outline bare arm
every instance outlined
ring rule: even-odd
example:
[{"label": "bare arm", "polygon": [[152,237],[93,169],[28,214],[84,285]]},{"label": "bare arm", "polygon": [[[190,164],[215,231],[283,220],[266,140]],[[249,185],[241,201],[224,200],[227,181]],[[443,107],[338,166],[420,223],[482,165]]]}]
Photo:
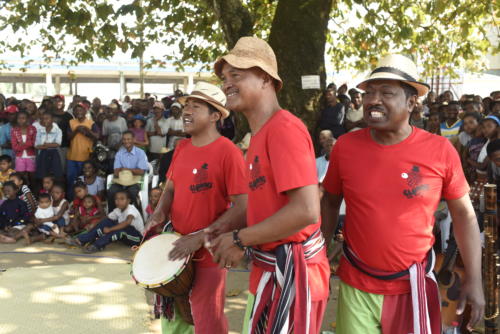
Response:
[{"label": "bare arm", "polygon": [[251,246],[273,242],[290,236],[298,232],[309,225],[314,224],[319,221],[320,213],[319,193],[317,185],[310,185],[292,190],[286,192],[289,199],[289,202],[277,212],[260,223],[240,230],[239,236],[244,246]]},{"label": "bare arm", "polygon": [[132,215],[128,215],[125,221],[107,229],[107,232],[105,231],[103,232],[107,233],[108,233],[121,230],[125,228],[131,224],[134,218],[134,216]]},{"label": "bare arm", "polygon": [[151,215],[148,222],[146,223],[144,231],[146,231],[158,224],[165,222],[168,218],[170,214],[170,210],[171,206],[174,196],[174,185],[172,181],[168,180],[166,185],[159,200],[158,204],[154,211]]},{"label": "bare arm", "polygon": [[204,232],[208,234],[210,239],[213,239],[221,234],[229,232],[234,230],[238,230],[242,229],[246,227],[246,216],[247,200],[248,196],[245,194],[230,196],[230,199],[233,204],[233,206],[227,210],[215,221],[207,228],[206,228]]},{"label": "bare arm", "polygon": [[342,195],[338,195],[329,193],[326,190],[321,201],[321,208],[322,224],[321,229],[325,239],[326,245],[330,245],[332,239],[336,228],[338,223],[339,212],[343,197]]},{"label": "bare arm", "polygon": [[459,199],[446,201],[453,221],[454,233],[457,243],[465,268],[465,282],[461,293],[461,297],[457,311],[457,313],[463,313],[466,302],[470,304],[472,308],[471,319],[468,325],[470,329],[482,319],[484,314],[484,307],[485,303],[482,285],[481,268],[481,245],[479,228],[475,214],[468,194]]}]

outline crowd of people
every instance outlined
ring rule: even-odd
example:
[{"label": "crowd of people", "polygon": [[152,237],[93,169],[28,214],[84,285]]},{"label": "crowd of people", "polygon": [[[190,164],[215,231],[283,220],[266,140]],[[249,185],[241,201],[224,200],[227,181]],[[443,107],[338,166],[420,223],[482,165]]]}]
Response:
[{"label": "crowd of people", "polygon": [[[56,239],[77,240],[67,237],[93,231],[104,231],[103,222],[112,217],[121,224],[123,212],[132,212],[135,218],[113,233],[106,230],[105,234],[108,239],[94,240],[86,251],[91,252],[102,250],[113,237],[137,244],[147,215],[152,213],[158,199],[154,195],[160,188],[149,185],[150,194],[145,212],[141,208],[143,203],[139,203],[138,194],[144,181],[142,177],[146,173],[160,175],[158,184],[163,183],[177,142],[186,137],[181,116],[182,105],[176,100],[184,94],[179,90],[159,101],[148,93],[144,99],[130,99],[127,95],[122,102],[115,100],[105,106],[97,97],[91,102],[84,97],[75,95],[67,105],[65,96],[59,95],[44,98],[39,105],[33,101],[0,95],[0,202],[0,242],[13,243],[22,238],[27,244],[38,241],[52,242]],[[220,130],[227,136],[234,137],[235,132],[234,117],[228,117],[221,125]],[[98,145],[105,148],[106,157],[100,160],[96,154]],[[110,184],[106,180],[109,173],[114,176]]]},{"label": "crowd of people", "polygon": [[[388,55],[358,88],[330,84],[324,92],[312,138],[301,120],[280,107],[276,93],[283,87],[274,52],[264,40],[244,36],[229,53],[215,62],[214,71],[224,84],[222,88],[200,81],[189,96],[179,91],[159,101],[155,98],[114,100],[108,106],[76,95],[66,109],[64,96],[46,97],[39,106],[31,101],[0,98],[0,148],[0,175],[2,202],[0,209],[0,242],[8,243],[62,240],[89,253],[99,252],[112,242],[122,240],[134,246],[162,230],[173,230],[181,234],[168,256],[172,261],[194,254],[195,271],[189,302],[196,333],[224,333],[228,331],[224,308],[226,270],[238,264],[245,254],[252,253],[249,295],[244,327],[249,333],[276,332],[319,333],[328,298],[330,272],[325,245],[330,245],[343,198],[347,206],[344,254],[339,271],[341,279],[337,320],[340,333],[416,332],[421,325],[438,333],[441,327],[437,291],[430,280],[434,214],[439,202],[445,202],[454,221],[456,238],[467,270],[466,288],[461,298],[472,305],[471,326],[480,320],[484,303],[481,284],[479,231],[468,193],[477,215],[481,214],[481,190],[486,182],[500,182],[500,90],[487,97],[466,94],[458,98],[450,91],[435,95],[426,83],[419,82],[415,63],[402,55]],[[172,299],[159,297],[156,301],[164,333],[186,333],[188,323],[176,317]],[[252,131],[252,140],[237,146],[232,143],[237,127],[232,111],[243,113]],[[146,174],[159,174],[163,189],[151,183],[146,211],[138,195]],[[96,143],[101,143],[109,157],[97,165]],[[113,174],[112,182],[107,183],[107,174]]]}]

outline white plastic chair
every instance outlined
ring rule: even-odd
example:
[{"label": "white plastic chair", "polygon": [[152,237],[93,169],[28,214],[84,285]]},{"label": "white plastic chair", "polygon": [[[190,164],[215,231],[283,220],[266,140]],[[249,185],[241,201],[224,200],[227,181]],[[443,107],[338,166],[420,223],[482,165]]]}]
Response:
[{"label": "white plastic chair", "polygon": [[[149,203],[148,197],[149,189],[149,183],[150,179],[148,171],[147,173],[146,171],[142,178],[140,184],[140,190],[138,194],[140,200],[143,216],[146,217],[147,215],[146,213],[146,209]],[[114,174],[109,174],[107,177],[106,182],[106,188],[108,191],[110,187],[113,183]]]}]

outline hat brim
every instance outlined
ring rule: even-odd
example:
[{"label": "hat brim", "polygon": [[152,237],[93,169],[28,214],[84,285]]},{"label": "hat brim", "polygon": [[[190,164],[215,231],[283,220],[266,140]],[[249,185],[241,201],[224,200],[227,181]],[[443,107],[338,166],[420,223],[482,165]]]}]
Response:
[{"label": "hat brim", "polygon": [[229,54],[219,58],[215,63],[214,68],[215,74],[220,78],[222,74],[222,68],[225,62],[234,67],[240,69],[249,69],[255,67],[259,68],[265,72],[273,78],[276,82],[276,91],[280,91],[283,86],[283,83],[277,72],[269,66],[262,62],[255,59],[246,57],[238,56],[231,54]]},{"label": "hat brim", "polygon": [[124,186],[129,186],[140,183],[140,179],[139,179],[135,177],[133,179],[129,181],[125,180],[120,180],[119,178],[115,178],[113,179],[113,183],[118,184]]},{"label": "hat brim", "polygon": [[430,88],[428,84],[421,82],[414,81],[410,81],[396,74],[387,72],[379,72],[373,74],[366,80],[357,85],[356,87],[365,91],[368,83],[372,81],[379,80],[386,80],[399,81],[409,85],[415,88],[419,97],[424,96],[429,92]]},{"label": "hat brim", "polygon": [[180,97],[177,100],[183,105],[185,105],[185,103],[189,98],[201,100],[209,104],[221,112],[222,116],[222,120],[228,117],[230,113],[230,111],[220,104],[217,103],[206,98],[206,97],[194,94],[191,94],[191,95]]}]

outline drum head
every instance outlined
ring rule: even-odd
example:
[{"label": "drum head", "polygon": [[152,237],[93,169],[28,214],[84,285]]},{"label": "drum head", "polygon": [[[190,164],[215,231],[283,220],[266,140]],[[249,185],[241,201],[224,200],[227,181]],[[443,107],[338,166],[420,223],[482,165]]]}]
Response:
[{"label": "drum head", "polygon": [[147,287],[153,287],[162,285],[167,283],[174,279],[185,267],[190,257],[186,257],[185,259],[173,261],[169,260],[168,255],[173,248],[173,244],[180,236],[173,233],[163,233],[148,240],[140,247],[135,256],[132,266],[132,275],[138,284]]}]

